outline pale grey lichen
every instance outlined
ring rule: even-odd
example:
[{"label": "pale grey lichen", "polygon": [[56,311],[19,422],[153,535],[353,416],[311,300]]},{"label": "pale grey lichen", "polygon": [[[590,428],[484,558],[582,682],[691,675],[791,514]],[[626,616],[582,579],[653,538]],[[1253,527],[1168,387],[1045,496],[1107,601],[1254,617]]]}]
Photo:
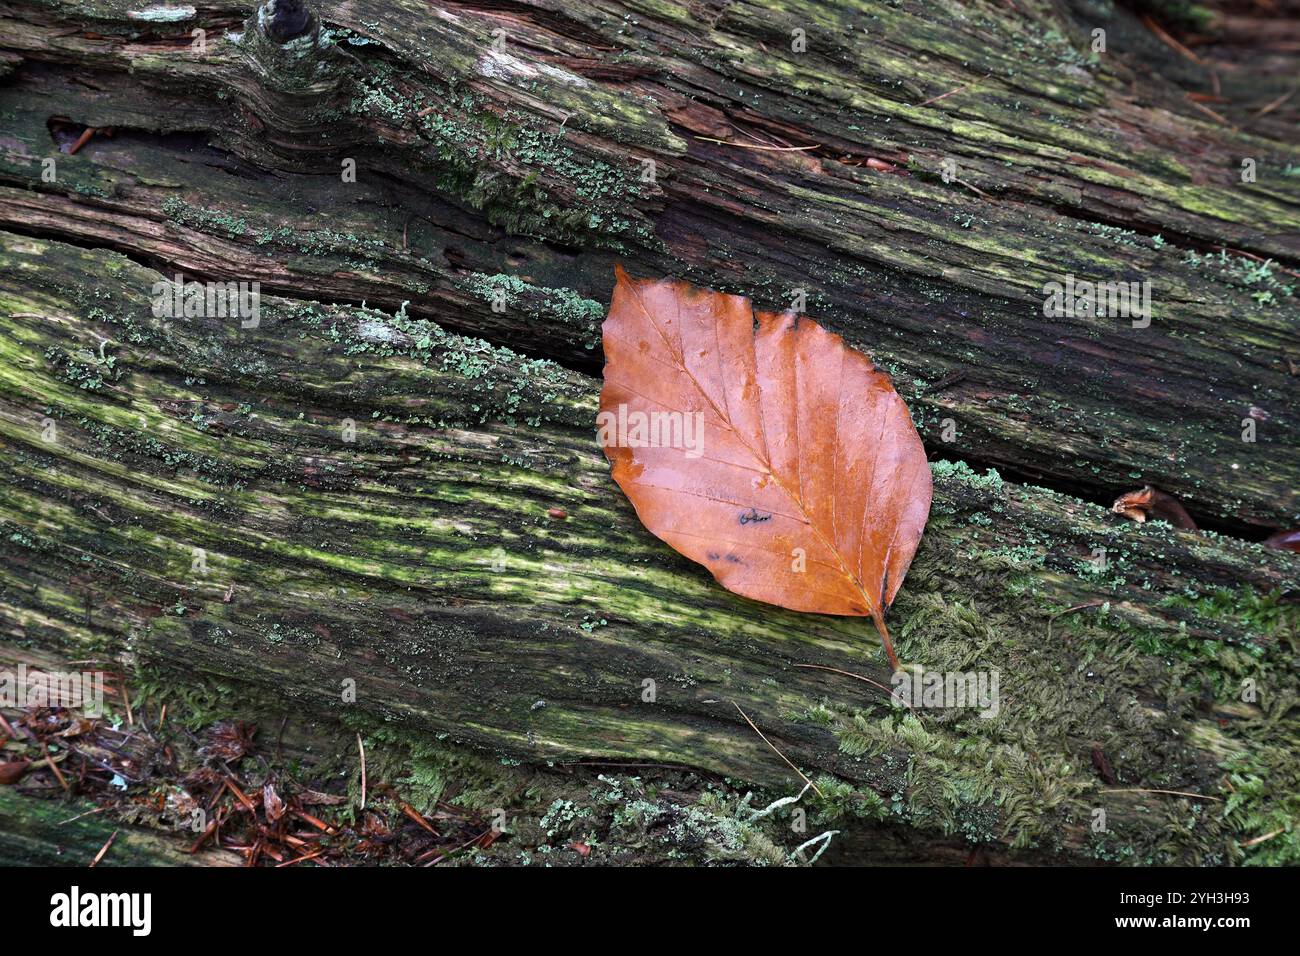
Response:
[{"label": "pale grey lichen", "polygon": [[196,13],[196,8],[192,6],[174,6],[156,5],[137,11],[128,11],[127,16],[131,19],[141,21],[159,23],[172,23],[179,22],[193,18]]}]

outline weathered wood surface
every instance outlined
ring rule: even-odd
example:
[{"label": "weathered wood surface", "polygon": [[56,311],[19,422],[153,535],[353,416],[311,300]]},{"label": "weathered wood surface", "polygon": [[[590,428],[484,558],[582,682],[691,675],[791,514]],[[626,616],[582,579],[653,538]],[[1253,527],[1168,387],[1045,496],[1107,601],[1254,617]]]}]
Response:
[{"label": "weathered wood surface", "polygon": [[[7,4],[0,42],[0,227],[0,350],[0,615],[6,642],[78,659],[109,654],[171,692],[449,741],[532,763],[591,757],[673,763],[783,790],[801,783],[743,722],[734,701],[808,774],[839,783],[862,816],[912,826],[918,843],[950,836],[1080,860],[1217,862],[1294,859],[1291,834],[1243,847],[1295,818],[1295,558],[1240,539],[1132,525],[1093,503],[1148,481],[1181,496],[1196,516],[1249,536],[1296,520],[1295,295],[1298,207],[1291,102],[1251,117],[1289,89],[1271,57],[1219,71],[1229,126],[1189,105],[1210,80],[1121,12],[1105,12],[1109,53],[1087,63],[1089,16],[1053,6],[811,5],[321,5],[324,30],[277,48],[243,25],[249,5],[216,3],[172,24],[130,17],[136,6]],[[616,261],[781,303],[806,288],[809,311],[891,370],[937,462],[935,514],[891,620],[902,659],[936,669],[999,670],[1004,707],[991,721],[963,711],[905,716],[869,685],[803,663],[888,680],[876,641],[865,622],[795,615],[735,598],[649,536],[613,486],[594,438],[598,329]],[[149,313],[153,283],[182,270],[187,278],[260,280],[266,293],[259,329],[213,318],[165,322]],[[1042,317],[1042,283],[1068,271],[1081,278],[1153,278],[1152,324]],[[978,474],[963,459],[1050,484],[1054,492]],[[1094,746],[1106,752],[1120,782],[1107,786],[1091,763]],[[1185,790],[1234,803],[1103,790]],[[804,147],[801,151],[744,149],[699,138]],[[66,154],[85,126],[115,129]],[[792,28],[807,30],[808,53],[786,53]],[[186,46],[193,26],[209,31],[203,56]],[[357,159],[358,183],[339,183],[340,161]],[[962,184],[941,181],[944,157],[957,159]],[[1244,155],[1257,158],[1258,182],[1239,181]],[[1109,830],[1091,832],[1095,808],[1108,809]],[[339,702],[347,679],[358,682],[357,704]],[[1240,441],[1253,407],[1259,441]],[[42,159],[53,157],[58,181],[42,182]]]},{"label": "weathered wood surface", "polygon": [[[242,25],[250,6],[220,2],[168,22],[117,0],[82,4],[6,4],[6,128],[0,222],[111,247],[200,276],[255,278],[284,293],[411,309],[524,350],[594,367],[597,315],[581,301],[606,302],[616,257],[635,271],[678,274],[784,306],[804,288],[809,310],[893,370],[927,439],[938,442],[945,417],[958,426],[946,454],[997,465],[1097,499],[1146,480],[1182,497],[1198,518],[1275,526],[1297,521],[1297,410],[1294,275],[1300,256],[1300,197],[1294,99],[1259,114],[1291,88],[1295,55],[1264,53],[1196,64],[1179,56],[1127,13],[1110,8],[945,3],[624,5],[601,2],[430,6],[423,2],[321,5],[324,29],[278,47]],[[1152,279],[1152,326],[1135,330],[1125,319],[1046,320],[1041,286],[1068,272],[1083,280]],[[55,154],[50,118],[65,117],[70,138],[85,125],[116,129],[61,160],[58,184],[41,183],[39,159]],[[512,322],[489,311],[490,288],[522,284],[519,302],[540,321]],[[1187,94],[1210,94],[1218,82],[1222,123]],[[721,145],[710,140],[812,147],[794,152]],[[1091,28],[1106,26],[1107,53],[1090,55]],[[339,183],[340,162],[356,159],[358,183]],[[1240,441],[1252,408],[1259,420],[1256,444]],[[193,28],[207,30],[206,53],[190,51]],[[942,160],[955,159],[959,182],[942,182]],[[792,29],[805,30],[807,52],[790,52]],[[1257,181],[1241,182],[1242,158],[1256,161]],[[641,182],[646,160],[655,162],[655,183]]]},{"label": "weathered wood surface", "polygon": [[95,806],[85,801],[40,801],[19,795],[11,788],[0,788],[0,858],[6,866],[87,867],[107,845],[107,849],[98,866],[109,868],[120,866],[232,866],[240,864],[239,856],[223,851],[207,851],[191,855],[183,851],[183,843],[170,834],[161,834],[148,829],[117,825],[110,820],[94,816]]},{"label": "weathered wood surface", "polygon": [[[57,650],[70,660],[123,653],[156,683],[205,689],[233,707],[269,702],[414,734],[438,734],[538,763],[594,756],[680,764],[781,787],[795,778],[741,720],[734,700],[808,773],[827,772],[870,794],[904,794],[916,821],[971,828],[978,839],[1100,852],[1087,833],[1088,808],[1106,800],[1115,819],[1132,809],[1124,845],[1159,859],[1166,824],[1188,807],[1134,795],[1103,797],[1089,752],[1104,746],[1125,785],[1219,794],[1225,760],[1255,761],[1285,753],[1295,683],[1279,591],[1296,587],[1295,557],[1243,541],[1130,523],[1095,505],[937,464],[935,508],[921,551],[891,617],[902,659],[932,668],[999,670],[1004,712],[993,721],[962,711],[907,720],[872,686],[798,663],[837,668],[889,682],[880,648],[865,621],[794,614],[734,597],[648,535],[611,484],[591,430],[598,384],[580,374],[446,334],[431,323],[365,310],[265,298],[259,330],[222,320],[166,321],[149,314],[149,292],[159,275],[114,254],[10,235],[3,243],[3,300],[9,319],[0,406],[3,439],[4,617],[9,640]],[[1212,821],[1169,851],[1176,858],[1228,858],[1222,822]],[[1267,687],[1263,708],[1239,703],[1243,677]],[[1048,638],[1049,615],[1103,597],[1111,603],[1065,615]],[[357,682],[357,704],[340,703],[346,680]],[[344,441],[344,419],[357,423],[356,442]],[[1092,561],[1095,547],[1107,549],[1105,572]],[[194,571],[194,549],[203,548],[206,573]],[[643,701],[646,679],[656,682],[656,701]]]}]

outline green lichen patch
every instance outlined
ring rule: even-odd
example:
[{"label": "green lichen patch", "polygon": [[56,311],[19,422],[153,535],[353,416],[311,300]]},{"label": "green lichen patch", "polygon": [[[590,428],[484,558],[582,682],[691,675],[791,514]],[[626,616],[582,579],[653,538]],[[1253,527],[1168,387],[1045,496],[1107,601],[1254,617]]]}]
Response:
[{"label": "green lichen patch", "polygon": [[558,289],[531,285],[513,276],[502,274],[492,275],[475,273],[459,281],[458,286],[497,308],[524,309],[537,321],[562,327],[570,337],[586,349],[591,350],[600,344],[600,326],[606,310],[600,303],[583,297],[570,289]]}]

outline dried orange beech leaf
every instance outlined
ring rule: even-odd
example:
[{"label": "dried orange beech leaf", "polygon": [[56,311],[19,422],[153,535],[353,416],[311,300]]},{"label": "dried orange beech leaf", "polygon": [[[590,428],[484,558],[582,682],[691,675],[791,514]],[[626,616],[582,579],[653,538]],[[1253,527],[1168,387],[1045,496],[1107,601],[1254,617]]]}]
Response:
[{"label": "dried orange beech leaf", "polygon": [[755,312],[747,298],[702,290],[680,281],[635,280],[620,268],[602,338],[606,360],[598,426],[614,477],[649,530],[682,554],[706,566],[724,587],[743,596],[800,611],[873,617],[893,666],[898,666],[882,616],[901,587],[927,521],[933,487],[924,449],[906,407],[885,374],[836,335],[797,315]]}]

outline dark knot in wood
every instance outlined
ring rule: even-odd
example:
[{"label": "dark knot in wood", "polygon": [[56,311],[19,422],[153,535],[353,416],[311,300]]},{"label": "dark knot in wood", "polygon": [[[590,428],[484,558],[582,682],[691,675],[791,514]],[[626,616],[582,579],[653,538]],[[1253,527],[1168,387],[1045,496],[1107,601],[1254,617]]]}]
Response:
[{"label": "dark knot in wood", "polygon": [[263,9],[261,21],[266,34],[277,43],[283,44],[307,32],[311,22],[311,12],[302,0],[268,0]]}]

